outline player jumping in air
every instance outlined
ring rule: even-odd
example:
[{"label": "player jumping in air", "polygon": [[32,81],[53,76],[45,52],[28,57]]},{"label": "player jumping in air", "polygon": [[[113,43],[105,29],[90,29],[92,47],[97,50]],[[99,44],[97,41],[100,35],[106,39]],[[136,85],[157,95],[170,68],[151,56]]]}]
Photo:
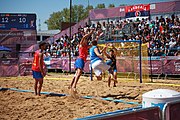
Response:
[{"label": "player jumping in air", "polygon": [[97,45],[97,40],[93,40],[92,43],[92,48],[91,46],[89,53],[90,51],[90,57],[92,69],[93,69],[96,76],[98,80],[102,80],[102,71],[105,71],[109,69],[110,67],[110,66],[106,64],[103,60],[103,57],[101,53],[105,50],[106,47],[104,48],[103,49],[100,53],[100,51]]},{"label": "player jumping in air", "polygon": [[73,97],[77,97],[76,94],[77,94],[76,87],[78,81],[82,73],[86,60],[86,59],[88,55],[88,49],[91,47],[88,45],[88,41],[94,30],[92,29],[90,32],[84,35],[79,44],[79,57],[76,59],[75,64],[76,72],[73,79],[71,83],[70,90],[71,93],[70,93]]}]

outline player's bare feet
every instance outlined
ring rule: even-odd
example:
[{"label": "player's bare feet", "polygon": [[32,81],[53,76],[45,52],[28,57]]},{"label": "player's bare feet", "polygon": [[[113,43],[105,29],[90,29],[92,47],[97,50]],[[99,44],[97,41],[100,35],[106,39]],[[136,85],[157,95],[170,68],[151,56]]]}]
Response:
[{"label": "player's bare feet", "polygon": [[70,90],[70,94],[72,97],[77,99],[78,98],[79,98],[77,91],[75,88],[71,88]]},{"label": "player's bare feet", "polygon": [[115,83],[113,87],[117,87]]},{"label": "player's bare feet", "polygon": [[39,91],[37,95],[40,96],[41,96],[41,93]]}]

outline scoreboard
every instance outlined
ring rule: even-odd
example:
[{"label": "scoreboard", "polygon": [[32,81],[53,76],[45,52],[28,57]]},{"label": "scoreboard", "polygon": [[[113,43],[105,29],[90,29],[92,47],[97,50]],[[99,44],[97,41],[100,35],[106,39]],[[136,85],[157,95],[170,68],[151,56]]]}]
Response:
[{"label": "scoreboard", "polygon": [[18,14],[14,13],[0,13],[0,30],[36,30],[36,14],[26,14],[20,13],[21,14],[16,13]]}]

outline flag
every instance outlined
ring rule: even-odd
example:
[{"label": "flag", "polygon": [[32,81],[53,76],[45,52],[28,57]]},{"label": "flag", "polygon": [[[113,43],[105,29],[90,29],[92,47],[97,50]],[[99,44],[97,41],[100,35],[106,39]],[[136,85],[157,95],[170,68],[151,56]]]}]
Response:
[{"label": "flag", "polygon": [[150,4],[140,4],[138,5],[126,6],[125,9],[125,14],[126,18],[139,17],[149,17],[150,15]]}]

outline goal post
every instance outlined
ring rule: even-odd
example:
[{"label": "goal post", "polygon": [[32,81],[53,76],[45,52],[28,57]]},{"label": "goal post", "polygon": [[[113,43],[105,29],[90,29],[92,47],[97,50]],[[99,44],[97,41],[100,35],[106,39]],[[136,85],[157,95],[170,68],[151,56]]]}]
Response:
[{"label": "goal post", "polygon": [[[120,74],[120,76],[123,76],[129,79],[132,78],[137,79],[135,80],[139,79],[139,82],[142,83],[143,81],[147,81],[149,78],[149,71],[147,65],[148,67],[148,51],[147,44],[142,44],[141,40],[102,40],[98,41],[98,46],[101,50],[105,45],[107,43],[113,43],[117,50],[117,64],[118,74]],[[92,74],[92,67],[91,70],[91,80],[93,79]]]}]

